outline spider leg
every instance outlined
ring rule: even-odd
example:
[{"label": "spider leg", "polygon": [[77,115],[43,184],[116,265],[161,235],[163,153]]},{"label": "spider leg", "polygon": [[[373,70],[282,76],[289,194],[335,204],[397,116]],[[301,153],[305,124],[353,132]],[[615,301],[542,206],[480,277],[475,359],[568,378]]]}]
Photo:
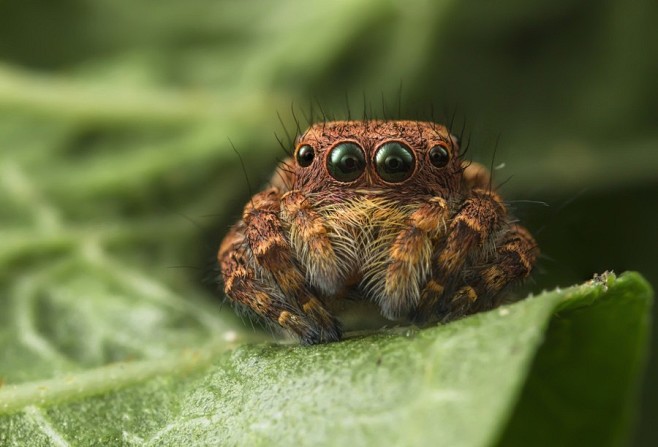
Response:
[{"label": "spider leg", "polygon": [[499,196],[494,192],[482,189],[474,189],[471,194],[462,204],[460,208],[450,222],[448,233],[436,260],[436,266],[431,278],[423,288],[418,306],[410,315],[411,319],[422,322],[436,317],[447,318],[463,314],[464,300],[477,301],[477,294],[470,293],[468,289],[461,290],[458,301],[454,301],[455,297],[450,297],[458,286],[462,275],[462,271],[470,258],[486,256],[488,250],[493,251],[493,237],[506,223],[506,209]]},{"label": "spider leg", "polygon": [[235,225],[224,240],[218,253],[218,258],[224,279],[224,289],[226,294],[232,301],[253,312],[267,321],[294,333],[304,344],[312,344],[340,340],[341,332],[339,323],[329,312],[318,298],[310,291],[285,235],[279,215],[281,195],[278,188],[273,187],[255,195],[245,208],[242,221]]},{"label": "spider leg", "polygon": [[471,190],[477,188],[485,189],[488,188],[491,182],[491,175],[486,167],[478,162],[463,162],[462,165],[463,171],[462,176],[464,184],[467,190]]},{"label": "spider leg", "polygon": [[301,192],[296,190],[285,193],[281,199],[281,218],[287,227],[291,248],[306,271],[306,281],[315,287],[326,296],[334,296],[339,292],[344,274],[341,270],[329,237],[327,228],[323,219]]},{"label": "spider leg", "polygon": [[475,268],[471,278],[467,278],[468,285],[461,287],[451,299],[456,303],[460,301],[471,304],[465,309],[471,312],[491,309],[501,304],[502,295],[500,292],[507,286],[529,276],[539,254],[538,246],[530,234],[524,227],[517,225],[511,225],[508,231],[502,234],[501,241],[496,250],[493,261]]},{"label": "spider leg", "polygon": [[406,313],[418,303],[422,286],[427,280],[431,272],[431,259],[436,241],[446,233],[449,214],[449,208],[446,200],[440,197],[434,197],[411,214],[404,229],[396,237],[389,251],[388,257],[389,261],[385,271],[384,288],[378,294],[378,300],[384,316],[391,318],[395,318]]}]

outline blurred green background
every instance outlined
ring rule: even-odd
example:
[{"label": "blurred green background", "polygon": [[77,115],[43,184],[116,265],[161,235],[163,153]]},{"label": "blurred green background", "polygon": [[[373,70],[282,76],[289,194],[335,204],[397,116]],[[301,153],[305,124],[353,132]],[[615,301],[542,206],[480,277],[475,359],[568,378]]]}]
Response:
[{"label": "blurred green background", "polygon": [[[339,0],[330,2],[268,1],[4,0],[0,5],[0,293],[9,296],[57,261],[88,256],[100,247],[115,263],[140,269],[182,294],[208,301],[219,293],[201,281],[217,243],[250,194],[229,137],[244,158],[252,185],[266,181],[277,158],[284,156],[274,136],[296,131],[295,117],[301,120],[320,104],[327,115],[345,119],[348,102],[353,115],[361,116],[364,99],[370,115],[445,120],[455,116],[455,128],[464,125],[472,159],[500,167],[495,174],[504,196],[515,204],[516,214],[535,232],[545,255],[529,288],[535,291],[580,282],[607,269],[641,271],[654,286],[658,284],[658,199],[658,4],[654,1],[515,1],[484,2]],[[634,446],[658,445],[658,355],[652,355],[639,397],[641,402]],[[658,337],[654,332],[651,352],[658,350]],[[54,279],[44,274],[44,288]]]}]

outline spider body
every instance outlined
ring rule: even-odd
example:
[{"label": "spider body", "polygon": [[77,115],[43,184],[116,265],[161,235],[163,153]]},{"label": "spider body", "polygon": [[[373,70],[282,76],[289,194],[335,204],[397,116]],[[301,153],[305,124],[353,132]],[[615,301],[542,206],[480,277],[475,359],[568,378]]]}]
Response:
[{"label": "spider body", "polygon": [[460,159],[457,141],[444,126],[428,122],[406,121],[336,121],[314,125],[298,138],[294,157],[281,163],[267,188],[253,196],[245,207],[241,220],[233,226],[221,244],[218,254],[226,296],[241,308],[296,335],[305,345],[333,341],[341,339],[341,324],[332,311],[349,296],[374,302],[385,318],[420,323],[449,320],[500,305],[503,289],[530,275],[538,254],[537,246],[529,232],[510,217],[505,204],[497,193],[491,190],[489,174],[482,165],[465,163]]}]

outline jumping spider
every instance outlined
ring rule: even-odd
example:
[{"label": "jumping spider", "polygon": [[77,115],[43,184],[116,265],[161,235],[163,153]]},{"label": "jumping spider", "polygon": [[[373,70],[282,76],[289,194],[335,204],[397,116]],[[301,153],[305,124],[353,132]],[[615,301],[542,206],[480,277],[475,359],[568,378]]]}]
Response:
[{"label": "jumping spider", "polygon": [[530,275],[539,251],[530,233],[509,216],[505,203],[491,187],[489,173],[482,165],[465,163],[459,156],[458,140],[443,126],[425,121],[330,121],[313,125],[297,141],[294,157],[281,162],[268,187],[252,197],[245,207],[241,220],[232,227],[217,252],[226,294],[237,306],[297,336],[306,345],[340,340],[342,327],[333,310],[349,296],[375,303],[385,318],[422,323],[447,320],[499,306],[503,289]]}]

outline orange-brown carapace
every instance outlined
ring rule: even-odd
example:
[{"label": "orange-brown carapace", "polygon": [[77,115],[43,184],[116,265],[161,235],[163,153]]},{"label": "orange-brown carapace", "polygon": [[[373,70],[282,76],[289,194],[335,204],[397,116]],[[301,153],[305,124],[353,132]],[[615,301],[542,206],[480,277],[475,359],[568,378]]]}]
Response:
[{"label": "orange-brown carapace", "polygon": [[336,302],[350,297],[375,303],[385,318],[417,322],[444,321],[500,305],[503,289],[530,275],[538,254],[537,245],[527,230],[516,224],[499,195],[491,189],[489,174],[482,165],[465,163],[460,157],[457,139],[443,126],[428,121],[327,121],[314,125],[298,138],[294,155],[279,166],[268,187],[254,196],[246,205],[241,220],[233,226],[221,244],[218,254],[226,296],[241,308],[294,334],[306,345],[341,339],[341,325],[333,312]]}]

